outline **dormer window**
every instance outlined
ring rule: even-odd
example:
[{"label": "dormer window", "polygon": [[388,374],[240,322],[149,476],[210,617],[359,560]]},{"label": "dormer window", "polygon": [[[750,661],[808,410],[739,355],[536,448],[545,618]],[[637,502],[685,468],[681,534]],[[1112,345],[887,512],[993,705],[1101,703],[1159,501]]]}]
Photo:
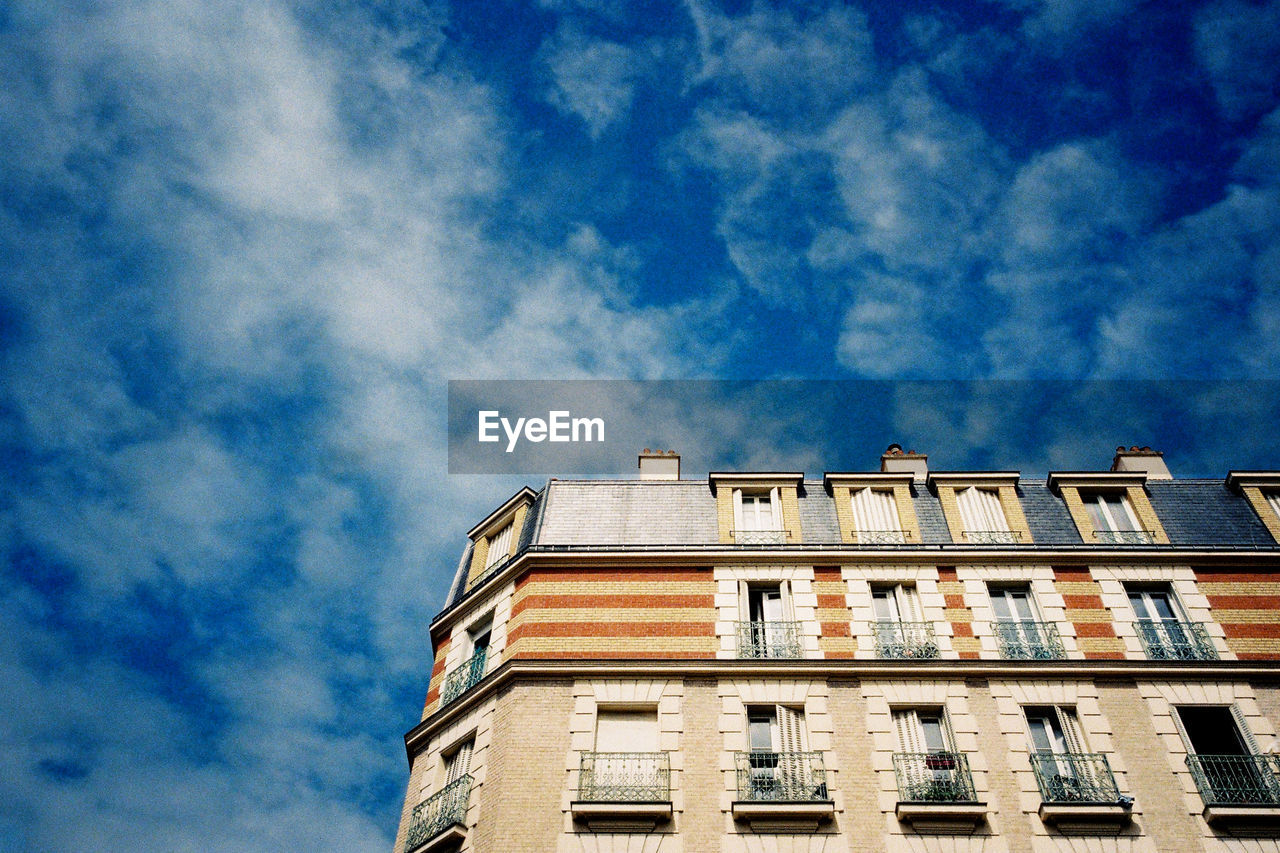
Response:
[{"label": "dormer window", "polygon": [[775,488],[765,492],[750,492],[742,490],[735,490],[735,521],[736,541],[740,544],[780,544],[785,542],[785,534],[781,521],[779,490]]},{"label": "dormer window", "polygon": [[851,492],[851,505],[858,542],[869,544],[903,544],[907,539],[899,518],[896,500],[892,490],[867,487]]},{"label": "dormer window", "polygon": [[1148,544],[1152,542],[1151,534],[1143,529],[1129,500],[1123,492],[1093,492],[1081,491],[1081,499],[1093,523],[1095,540],[1100,543],[1109,544]]},{"label": "dormer window", "polygon": [[998,490],[972,486],[957,492],[956,500],[963,525],[963,537],[967,542],[977,544],[1012,544],[1018,541],[1018,535],[1011,530],[999,497]]},{"label": "dormer window", "polygon": [[488,553],[486,564],[486,571],[492,570],[508,560],[510,556],[514,524],[509,522],[497,533],[490,537]]}]

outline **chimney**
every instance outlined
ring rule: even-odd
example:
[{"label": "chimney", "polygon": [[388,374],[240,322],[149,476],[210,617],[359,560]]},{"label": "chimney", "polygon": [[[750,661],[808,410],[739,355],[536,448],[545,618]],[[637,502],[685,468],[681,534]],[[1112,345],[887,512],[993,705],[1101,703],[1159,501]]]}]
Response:
[{"label": "chimney", "polygon": [[921,482],[926,480],[928,474],[927,455],[918,453],[913,450],[904,452],[900,444],[894,443],[889,446],[881,457],[881,473],[912,473],[914,481]]},{"label": "chimney", "polygon": [[638,458],[638,464],[641,480],[678,480],[680,476],[680,456],[674,450],[660,451],[655,451],[645,448]]},{"label": "chimney", "polygon": [[1153,450],[1149,447],[1143,447],[1133,446],[1127,449],[1122,446],[1116,448],[1116,453],[1111,468],[1112,472],[1130,472],[1145,473],[1150,480],[1173,480],[1172,475],[1163,459],[1162,452]]}]

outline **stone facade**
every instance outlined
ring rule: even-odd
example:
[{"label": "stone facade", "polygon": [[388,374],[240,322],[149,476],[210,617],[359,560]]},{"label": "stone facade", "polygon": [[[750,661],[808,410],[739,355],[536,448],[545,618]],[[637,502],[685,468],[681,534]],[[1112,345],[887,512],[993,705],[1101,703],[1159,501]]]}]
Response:
[{"label": "stone facade", "polygon": [[[1107,475],[1068,472],[1057,489],[1001,471],[991,481],[1016,542],[973,543],[962,540],[954,482],[983,483],[979,474],[948,475],[935,486],[887,477],[904,535],[900,544],[859,543],[849,500],[861,474],[779,485],[783,544],[735,545],[733,485],[752,482],[745,474],[729,481],[553,482],[537,493],[525,489],[474,530],[448,605],[431,626],[431,674],[421,723],[406,735],[410,780],[394,852],[475,851],[482,853],[812,853],[904,851],[948,853],[1226,851],[1280,850],[1280,716],[1280,526],[1263,489],[1278,476],[1256,471],[1243,487],[1163,479],[1157,488],[1116,481],[1150,541],[1100,545],[1080,491]],[[1221,733],[1187,729],[1206,710],[1235,725],[1247,783],[1232,803],[1207,802],[1193,739],[1224,744]],[[595,754],[603,712],[652,718],[654,752]],[[639,787],[604,800],[589,783],[602,755],[627,765]],[[459,755],[469,755],[467,796],[425,837],[422,824],[458,772]],[[879,619],[873,595],[900,589],[917,611],[896,627]],[[1036,752],[1031,721],[1061,728],[1058,751]],[[1153,625],[1136,611],[1140,601],[1169,602],[1177,618]],[[514,525],[505,566],[489,559],[488,546],[508,521]],[[751,622],[760,590],[767,590],[777,621]],[[1106,767],[1105,784],[1065,766],[1068,758]],[[459,694],[441,697],[444,683],[471,676]],[[1004,609],[1016,603],[1032,612],[1011,621]],[[485,665],[466,671],[481,646]],[[758,475],[762,484],[799,475]],[[744,622],[754,632],[744,652]]]}]

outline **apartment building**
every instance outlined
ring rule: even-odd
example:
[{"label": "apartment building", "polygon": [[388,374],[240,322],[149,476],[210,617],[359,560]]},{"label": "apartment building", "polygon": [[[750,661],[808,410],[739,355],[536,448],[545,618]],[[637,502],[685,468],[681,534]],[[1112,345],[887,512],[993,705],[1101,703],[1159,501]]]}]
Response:
[{"label": "apartment building", "polygon": [[632,853],[903,851],[1280,851],[1280,472],[1233,471],[1218,479],[1173,479],[1160,452],[1118,448],[1109,470],[1053,472],[1036,480],[1011,471],[930,471],[927,457],[892,445],[872,472],[719,472],[682,480],[678,455],[645,451],[635,480],[557,480],[514,494],[471,528],[446,606],[430,626],[434,663],[421,722],[405,735],[411,775],[395,851],[577,851]]}]

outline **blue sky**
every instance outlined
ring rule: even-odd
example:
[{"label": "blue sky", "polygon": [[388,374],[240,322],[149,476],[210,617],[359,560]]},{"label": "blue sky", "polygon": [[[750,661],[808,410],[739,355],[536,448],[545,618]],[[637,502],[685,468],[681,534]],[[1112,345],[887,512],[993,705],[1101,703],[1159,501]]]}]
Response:
[{"label": "blue sky", "polygon": [[[400,735],[415,722],[427,679],[428,632],[469,527],[524,480],[445,476],[445,381],[466,378],[1150,379],[1273,380],[1280,354],[1280,2],[1077,0],[849,4],[508,2],[15,2],[0,7],[0,313],[3,590],[0,594],[0,850],[389,850],[407,775]],[[1277,466],[1273,385],[1203,385],[1165,417],[1116,409],[1032,418],[998,388],[937,407],[906,386],[894,403],[887,438],[930,452],[941,466],[1105,467],[1116,443],[1160,445],[1176,472],[1220,476],[1228,467]],[[795,414],[725,411],[664,426],[654,443],[687,449],[708,467],[788,460],[818,474],[837,439],[806,445]],[[868,469],[888,441],[848,454]]]}]

